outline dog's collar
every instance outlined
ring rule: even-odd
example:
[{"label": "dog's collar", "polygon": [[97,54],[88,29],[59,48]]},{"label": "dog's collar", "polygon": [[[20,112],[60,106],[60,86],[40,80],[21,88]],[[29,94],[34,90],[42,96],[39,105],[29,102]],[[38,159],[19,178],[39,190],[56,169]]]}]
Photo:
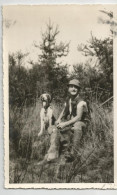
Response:
[{"label": "dog's collar", "polygon": [[53,108],[50,106],[46,107],[48,108],[44,108],[44,112],[46,113],[48,109],[49,108]]}]

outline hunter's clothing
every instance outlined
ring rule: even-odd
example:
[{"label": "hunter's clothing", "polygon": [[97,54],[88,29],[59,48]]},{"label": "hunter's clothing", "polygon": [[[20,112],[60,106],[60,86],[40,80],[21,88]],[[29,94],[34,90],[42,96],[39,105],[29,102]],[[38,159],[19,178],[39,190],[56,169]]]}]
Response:
[{"label": "hunter's clothing", "polygon": [[[60,148],[65,146],[65,148],[64,152],[65,152],[70,149],[70,152],[74,153],[76,149],[76,151],[77,151],[80,144],[83,133],[87,125],[88,120],[89,122],[88,114],[88,110],[87,103],[79,96],[77,96],[72,102],[72,99],[68,98],[67,99],[64,105],[64,111],[62,119],[62,121],[68,121],[77,116],[79,117],[79,120],[72,125],[70,125],[66,127],[62,130],[58,130],[56,127],[56,130],[54,132],[54,139],[53,144],[50,144],[50,147],[48,151],[48,155],[49,157],[49,153],[55,152],[54,151],[53,148],[59,148],[55,146],[57,145],[58,146],[58,142],[60,142]],[[53,133],[51,135],[53,138]],[[56,154],[58,152],[56,151],[55,151]]]},{"label": "hunter's clothing", "polygon": [[[88,122],[89,122],[88,110],[87,103],[78,95],[73,101],[69,98],[67,98],[67,99],[64,106],[65,106],[63,116],[63,120],[69,120],[77,116],[79,117],[79,120],[72,125],[71,125],[67,127],[62,131],[60,131],[60,139],[61,143],[68,145],[71,149],[76,148],[78,149],[79,143],[80,145],[81,138]],[[66,129],[68,130],[65,130]]]},{"label": "hunter's clothing", "polygon": [[84,122],[88,120],[88,110],[86,102],[80,97],[78,96],[73,100],[70,99],[72,98],[67,98],[67,99],[64,105],[65,107],[63,117],[63,119],[68,120],[69,120],[76,116],[77,114],[80,118],[81,119],[79,120]]}]

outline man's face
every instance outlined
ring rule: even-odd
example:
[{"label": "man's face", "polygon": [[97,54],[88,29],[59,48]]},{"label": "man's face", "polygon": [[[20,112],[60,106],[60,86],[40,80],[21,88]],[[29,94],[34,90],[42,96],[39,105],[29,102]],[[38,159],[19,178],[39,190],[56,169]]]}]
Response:
[{"label": "man's face", "polygon": [[76,96],[79,92],[79,88],[77,86],[73,85],[69,85],[68,92],[69,92],[71,96]]}]

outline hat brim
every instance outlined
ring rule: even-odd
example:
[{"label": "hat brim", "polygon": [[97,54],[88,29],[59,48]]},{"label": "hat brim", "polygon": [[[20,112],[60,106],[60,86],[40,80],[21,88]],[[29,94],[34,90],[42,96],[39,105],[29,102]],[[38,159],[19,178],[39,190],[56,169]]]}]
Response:
[{"label": "hat brim", "polygon": [[69,84],[66,86],[70,87],[68,86],[73,85],[77,87],[77,88],[81,88],[81,87],[74,84]]}]

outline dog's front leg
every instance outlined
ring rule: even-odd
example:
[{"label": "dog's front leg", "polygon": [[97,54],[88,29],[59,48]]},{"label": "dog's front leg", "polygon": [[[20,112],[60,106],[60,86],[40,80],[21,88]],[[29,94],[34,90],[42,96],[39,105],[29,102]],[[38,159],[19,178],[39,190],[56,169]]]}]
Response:
[{"label": "dog's front leg", "polygon": [[52,109],[49,113],[49,124],[48,133],[51,134],[53,132],[52,119],[53,114]]},{"label": "dog's front leg", "polygon": [[39,133],[38,132],[38,137],[39,137],[43,134],[45,127],[44,121],[45,120],[41,119],[41,129]]},{"label": "dog's front leg", "polygon": [[49,127],[52,126],[52,117],[50,117],[49,120]]},{"label": "dog's front leg", "polygon": [[48,116],[49,120],[49,126],[52,126],[52,122],[53,112],[52,108],[51,110],[50,108],[48,114],[49,118]]}]

